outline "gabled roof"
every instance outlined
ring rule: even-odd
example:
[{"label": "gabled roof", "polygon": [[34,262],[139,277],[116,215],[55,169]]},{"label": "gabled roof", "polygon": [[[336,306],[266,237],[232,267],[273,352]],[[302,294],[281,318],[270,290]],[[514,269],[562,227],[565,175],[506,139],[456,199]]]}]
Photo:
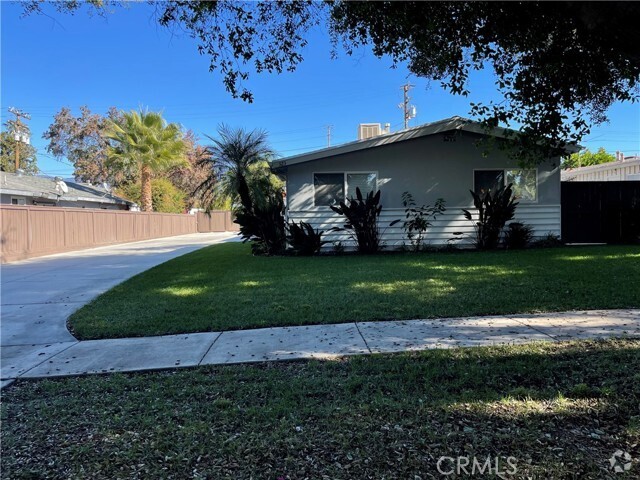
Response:
[{"label": "gabled roof", "polygon": [[[501,127],[497,127],[488,132],[480,123],[463,117],[455,116],[449,118],[433,122],[391,133],[385,134],[368,139],[355,141],[336,146],[313,151],[272,161],[271,164],[274,169],[331,157],[361,150],[388,145],[399,142],[451,131],[464,131],[484,135],[489,135],[501,138],[506,138],[506,132],[517,132],[513,130]],[[579,151],[581,147],[569,144],[565,149],[569,152]]]},{"label": "gabled roof", "polygon": [[119,204],[133,205],[133,203],[120,197],[111,194],[104,189],[99,187],[80,183],[65,181],[69,191],[65,193],[56,188],[56,184],[55,179],[49,177],[0,172],[0,192],[4,193],[29,197],[42,198],[56,201],[60,200],[72,202],[81,201],[100,203]]}]

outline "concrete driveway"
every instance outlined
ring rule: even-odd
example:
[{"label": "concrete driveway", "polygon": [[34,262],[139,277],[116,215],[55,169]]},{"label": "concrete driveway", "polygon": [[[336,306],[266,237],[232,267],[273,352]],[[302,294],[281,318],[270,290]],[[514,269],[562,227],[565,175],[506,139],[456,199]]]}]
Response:
[{"label": "concrete driveway", "polygon": [[78,342],[66,329],[66,321],[70,314],[100,294],[134,275],[174,258],[212,244],[238,239],[237,233],[210,233],[206,234],[193,234],[97,248],[32,259],[1,266],[1,312],[0,341],[2,349],[1,379],[13,378]]}]

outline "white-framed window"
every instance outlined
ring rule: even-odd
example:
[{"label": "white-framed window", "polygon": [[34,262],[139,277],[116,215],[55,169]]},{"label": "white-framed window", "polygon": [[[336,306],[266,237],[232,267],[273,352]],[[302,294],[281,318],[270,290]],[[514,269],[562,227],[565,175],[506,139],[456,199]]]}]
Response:
[{"label": "white-framed window", "polygon": [[11,197],[11,204],[14,205],[26,205],[26,198],[24,197]]},{"label": "white-framed window", "polygon": [[516,199],[521,202],[528,203],[533,203],[537,201],[537,169],[511,169],[505,171],[505,185],[513,184],[513,192]]},{"label": "white-framed window", "polygon": [[345,188],[344,173],[314,173],[313,177],[314,189],[314,206],[327,206],[338,205],[345,197]]},{"label": "white-framed window", "polygon": [[356,196],[356,188],[360,188],[362,194],[365,195],[372,191],[377,191],[377,174],[372,172],[362,173],[355,172],[351,173],[348,172],[345,174],[346,178],[346,198],[351,198]]},{"label": "white-framed window", "polygon": [[377,190],[377,172],[318,172],[313,174],[314,196],[314,206],[327,206],[338,205],[340,202],[356,196],[356,188],[360,188],[363,195]]},{"label": "white-framed window", "polygon": [[482,169],[480,170],[474,170],[474,183],[473,188],[475,192],[482,193],[492,190],[500,186],[505,186],[511,184],[515,198],[520,202],[525,203],[533,203],[537,202],[538,177],[537,169]]},{"label": "white-framed window", "polygon": [[473,190],[477,193],[484,193],[495,190],[497,188],[504,185],[504,170],[500,169],[493,170],[474,170],[474,183]]}]

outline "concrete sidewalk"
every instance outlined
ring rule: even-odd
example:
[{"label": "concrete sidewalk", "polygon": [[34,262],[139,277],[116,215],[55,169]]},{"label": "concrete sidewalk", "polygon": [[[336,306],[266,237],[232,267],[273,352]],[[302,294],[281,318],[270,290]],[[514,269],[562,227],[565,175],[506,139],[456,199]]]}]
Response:
[{"label": "concrete sidewalk", "polygon": [[333,359],[341,356],[423,350],[427,349],[527,343],[535,341],[557,341],[618,336],[640,338],[640,309],[623,310],[579,311],[543,314],[399,321],[371,322],[258,329],[237,331],[201,333],[153,337],[54,343],[46,346],[34,346],[30,354],[32,360],[15,370],[5,373],[3,365],[3,379],[16,378],[34,378],[189,367],[194,366],[299,359]]},{"label": "concrete sidewalk", "polygon": [[236,233],[201,233],[114,245],[36,258],[8,264],[1,266],[1,314],[0,337],[2,349],[1,356],[1,378],[14,378],[78,342],[66,329],[66,322],[70,314],[95,297],[132,276],[166,261],[209,245],[238,238]]}]

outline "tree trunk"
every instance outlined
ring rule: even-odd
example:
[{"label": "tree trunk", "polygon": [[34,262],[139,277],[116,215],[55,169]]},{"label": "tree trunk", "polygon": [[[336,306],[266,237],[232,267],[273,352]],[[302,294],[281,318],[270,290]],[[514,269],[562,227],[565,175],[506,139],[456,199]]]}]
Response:
[{"label": "tree trunk", "polygon": [[240,198],[242,204],[247,213],[253,213],[253,202],[251,198],[250,191],[246,178],[242,173],[238,173],[238,191]]},{"label": "tree trunk", "polygon": [[151,176],[151,168],[147,165],[142,165],[141,172],[141,207],[143,211],[148,212],[153,211],[152,197]]}]

